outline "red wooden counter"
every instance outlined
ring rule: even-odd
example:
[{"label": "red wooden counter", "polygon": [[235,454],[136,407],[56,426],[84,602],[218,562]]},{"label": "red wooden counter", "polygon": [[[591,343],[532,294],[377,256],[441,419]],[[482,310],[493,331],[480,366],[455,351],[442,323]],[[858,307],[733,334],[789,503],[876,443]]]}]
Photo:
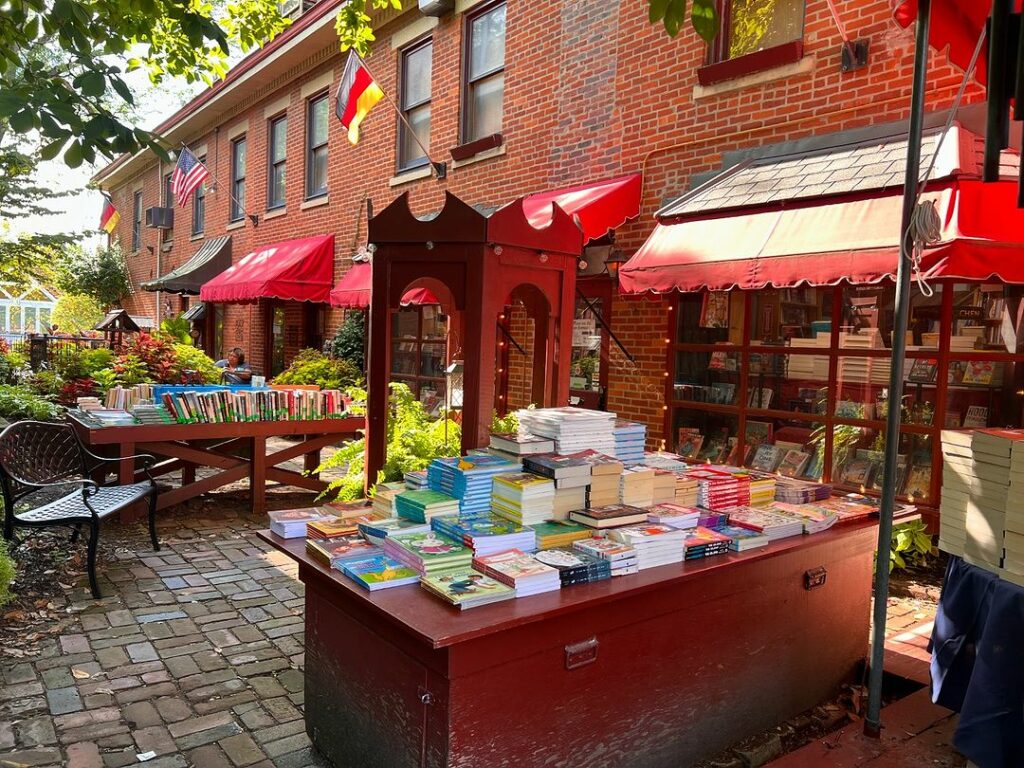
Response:
[{"label": "red wooden counter", "polygon": [[[303,539],[285,540],[263,530],[260,537],[296,560],[306,589],[306,727],[316,747],[338,768],[404,768],[411,766],[475,768],[625,768],[682,768],[823,701],[854,674],[867,651],[875,523],[861,520],[814,535],[787,539],[757,550],[645,570],[637,574],[460,612],[413,585],[371,593],[306,556]],[[813,582],[824,568],[824,585]]]},{"label": "red wooden counter", "polygon": [[[160,459],[151,472],[155,477],[181,469],[183,481],[179,487],[158,494],[157,508],[164,509],[227,484],[249,477],[253,512],[259,515],[266,513],[265,482],[269,480],[321,492],[328,485],[317,477],[302,474],[276,466],[299,456],[304,456],[304,469],[311,471],[319,465],[320,449],[357,435],[366,426],[364,417],[302,421],[270,421],[180,424],[149,424],[97,427],[69,414],[69,419],[84,444],[97,452],[106,450],[108,455],[120,458],[146,452]],[[125,485],[141,478],[134,460],[123,458],[118,465],[118,482]],[[267,437],[302,435],[297,441],[286,448],[267,453]],[[208,467],[219,471],[197,480],[196,467]]]}]

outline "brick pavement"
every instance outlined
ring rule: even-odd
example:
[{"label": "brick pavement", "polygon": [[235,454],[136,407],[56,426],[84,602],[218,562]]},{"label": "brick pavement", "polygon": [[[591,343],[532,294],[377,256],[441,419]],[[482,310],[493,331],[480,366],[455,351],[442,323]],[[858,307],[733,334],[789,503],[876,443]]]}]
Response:
[{"label": "brick pavement", "polygon": [[[231,510],[246,498],[237,494],[218,494],[160,519],[161,552],[151,552],[142,526],[108,526],[101,541],[100,576],[104,600],[92,600],[83,579],[63,596],[55,583],[53,602],[71,616],[62,633],[41,643],[38,654],[0,664],[0,765],[100,768],[144,764],[151,768],[298,768],[325,765],[312,750],[303,723],[303,589],[289,560],[260,546],[253,533],[259,524]],[[143,764],[137,756],[156,753]]]}]

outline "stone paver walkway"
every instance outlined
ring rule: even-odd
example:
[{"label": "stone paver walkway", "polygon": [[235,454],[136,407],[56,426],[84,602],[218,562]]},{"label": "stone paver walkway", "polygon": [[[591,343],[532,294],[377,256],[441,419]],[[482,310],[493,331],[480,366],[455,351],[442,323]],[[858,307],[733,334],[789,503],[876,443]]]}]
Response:
[{"label": "stone paver walkway", "polygon": [[92,600],[83,579],[61,601],[59,585],[54,585],[55,603],[70,615],[62,634],[42,642],[36,655],[0,663],[0,766],[67,766],[71,768],[97,768],[143,764],[151,768],[298,768],[324,765],[308,743],[303,720],[303,592],[291,562],[257,544],[253,531],[260,525],[229,509],[238,503],[223,494],[160,519],[161,552],[152,552],[141,526],[108,526],[101,541],[100,575],[104,600]]}]

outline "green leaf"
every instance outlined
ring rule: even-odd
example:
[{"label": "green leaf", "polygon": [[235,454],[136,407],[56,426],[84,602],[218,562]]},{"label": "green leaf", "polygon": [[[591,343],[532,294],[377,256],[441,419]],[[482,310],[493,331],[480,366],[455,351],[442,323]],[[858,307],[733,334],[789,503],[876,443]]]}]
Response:
[{"label": "green leaf", "polygon": [[665,16],[669,4],[669,0],[649,0],[649,22],[654,24],[662,20]]},{"label": "green leaf", "polygon": [[102,95],[105,91],[106,86],[104,76],[99,72],[91,71],[85,73],[76,79],[76,84],[81,90],[84,95],[91,97],[97,97]]},{"label": "green leaf", "polygon": [[66,140],[62,138],[49,143],[42,147],[40,151],[40,157],[44,160],[52,160],[58,155]]},{"label": "green leaf", "polygon": [[720,31],[720,21],[715,0],[693,0],[691,11],[691,25],[701,38],[707,42],[713,41]]},{"label": "green leaf", "polygon": [[64,157],[65,164],[71,168],[77,168],[82,164],[83,160],[81,144],[77,140],[71,142],[65,152]]},{"label": "green leaf", "polygon": [[682,27],[686,14],[687,0],[669,0],[664,18],[664,22],[666,30],[671,37],[676,37]]},{"label": "green leaf", "polygon": [[24,109],[12,115],[9,120],[11,126],[17,133],[25,133],[32,129],[34,122],[33,113],[28,109]]}]

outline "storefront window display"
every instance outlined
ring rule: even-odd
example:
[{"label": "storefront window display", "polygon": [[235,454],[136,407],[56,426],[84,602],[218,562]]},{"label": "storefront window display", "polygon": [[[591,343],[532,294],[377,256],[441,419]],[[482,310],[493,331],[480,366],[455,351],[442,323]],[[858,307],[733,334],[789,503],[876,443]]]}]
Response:
[{"label": "storefront window display", "polygon": [[[769,443],[779,450],[761,451],[758,468],[833,482],[843,489],[877,494],[882,485],[883,429],[888,408],[895,290],[891,280],[873,285],[692,293],[679,295],[673,309],[667,390],[669,448],[690,450],[699,442],[695,457],[753,467],[758,446]],[[945,428],[1021,427],[1024,402],[1024,291],[1012,285],[945,282],[914,290],[906,342],[898,495],[926,506],[937,506],[941,482],[940,431]],[[723,442],[738,449],[713,453],[704,446]]]},{"label": "storefront window display", "polygon": [[447,360],[447,317],[438,305],[407,306],[395,312],[392,323],[391,381],[406,383],[432,416],[438,414],[444,403]]}]

